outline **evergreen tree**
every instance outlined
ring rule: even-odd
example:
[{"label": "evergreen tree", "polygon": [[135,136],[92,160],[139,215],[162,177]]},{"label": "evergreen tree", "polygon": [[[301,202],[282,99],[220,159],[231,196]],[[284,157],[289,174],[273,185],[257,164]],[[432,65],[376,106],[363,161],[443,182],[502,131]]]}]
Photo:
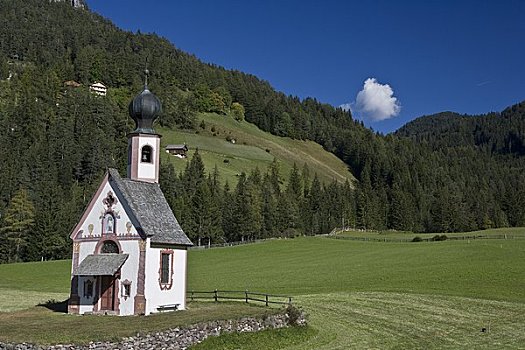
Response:
[{"label": "evergreen tree", "polygon": [[217,167],[215,167],[213,174],[210,175],[208,179],[208,186],[210,190],[210,198],[208,210],[210,219],[209,226],[207,230],[209,241],[211,242],[224,241],[224,234],[222,226],[222,212],[221,208],[223,204],[223,201],[221,195],[219,179],[219,173]]},{"label": "evergreen tree", "polygon": [[234,218],[236,237],[242,240],[246,238],[250,239],[259,238],[261,227],[262,222],[260,193],[255,185],[246,179],[246,174],[241,172],[234,194]]},{"label": "evergreen tree", "polygon": [[280,172],[279,165],[276,158],[274,158],[274,159],[270,166],[269,167],[268,174],[269,172],[269,178],[273,193],[278,196],[280,195],[281,191],[281,186],[283,182],[281,178]]},{"label": "evergreen tree", "polygon": [[350,227],[355,228],[356,222],[356,214],[354,190],[352,188],[349,181],[347,179],[341,189],[342,213],[342,227]]},{"label": "evergreen tree", "polygon": [[226,182],[223,189],[222,198],[222,211],[221,209],[222,217],[222,230],[225,237],[227,241],[235,241],[237,237],[236,232],[238,228],[235,215],[236,215],[236,208],[233,195],[230,190],[229,184],[230,183]]},{"label": "evergreen tree", "polygon": [[301,208],[303,192],[302,184],[302,180],[297,167],[295,163],[290,173],[288,184],[285,193],[282,194],[281,197],[288,197],[281,201],[282,205],[287,205],[286,228],[300,229],[301,223]]},{"label": "evergreen tree", "polygon": [[316,173],[311,185],[308,196],[306,200],[308,209],[308,214],[305,218],[305,230],[307,234],[313,235],[321,233],[321,223],[322,219],[321,208],[321,201],[322,195],[321,190],[321,185],[317,176]]},{"label": "evergreen tree", "polygon": [[276,205],[277,201],[276,199],[276,195],[272,189],[270,177],[267,172],[263,180],[261,187],[261,198],[262,202],[261,213],[262,217],[261,230],[261,237],[263,238],[274,237],[278,236],[276,221],[277,210]]},{"label": "evergreen tree", "polygon": [[3,219],[4,224],[0,231],[2,234],[2,240],[7,240],[9,249],[7,257],[3,257],[4,260],[18,262],[23,257],[24,251],[32,238],[31,234],[35,223],[35,209],[27,191],[25,188],[20,188],[11,200],[8,206]]},{"label": "evergreen tree", "polygon": [[188,163],[183,175],[182,180],[187,195],[191,198],[194,194],[201,183],[205,181],[205,169],[204,164],[197,148],[194,153],[190,162]]},{"label": "evergreen tree", "polygon": [[197,241],[197,245],[201,246],[201,241],[203,237],[207,237],[211,239],[212,233],[212,217],[211,194],[207,182],[198,183],[197,189],[191,198],[191,203],[189,219],[185,226],[185,230],[191,239]]},{"label": "evergreen tree", "polygon": [[395,182],[394,182],[391,193],[390,216],[389,220],[391,228],[402,231],[411,231],[413,228],[413,214],[414,210],[412,206],[411,199],[407,194],[401,190],[399,185]]}]

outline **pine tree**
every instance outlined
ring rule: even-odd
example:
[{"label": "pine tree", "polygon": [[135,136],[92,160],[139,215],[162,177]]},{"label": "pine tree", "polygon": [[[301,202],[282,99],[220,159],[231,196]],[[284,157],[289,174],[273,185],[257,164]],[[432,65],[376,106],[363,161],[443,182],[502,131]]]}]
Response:
[{"label": "pine tree", "polygon": [[301,229],[301,213],[300,208],[302,201],[303,192],[302,185],[302,180],[299,173],[298,169],[295,163],[290,173],[288,184],[285,192],[281,195],[287,197],[285,202],[288,204],[281,203],[283,205],[287,205],[287,218],[288,222],[287,224],[287,228],[297,229]]},{"label": "pine tree", "polygon": [[298,203],[302,197],[303,193],[303,182],[296,164],[295,162],[290,173],[287,189],[286,187],[286,193],[291,196],[294,201],[294,202]]},{"label": "pine tree", "polygon": [[200,247],[201,241],[203,237],[212,237],[212,230],[211,193],[207,182],[203,182],[198,184],[197,188],[191,199],[190,219],[186,225],[187,231],[191,239],[196,239]]},{"label": "pine tree", "polygon": [[313,235],[321,233],[321,219],[322,221],[321,212],[321,203],[322,193],[321,185],[316,173],[314,177],[309,191],[309,195],[307,199],[308,210],[308,214],[305,219],[307,220],[305,225],[307,234]]},{"label": "pine tree", "polygon": [[394,182],[391,192],[390,209],[390,218],[389,216],[390,227],[396,230],[405,231],[411,231],[413,228],[413,209],[410,196],[406,193],[402,191],[398,183]]},{"label": "pine tree", "polygon": [[268,170],[270,178],[270,183],[273,191],[276,196],[280,195],[281,191],[282,180],[281,177],[280,172],[279,165],[276,158],[274,158],[274,159],[270,165]]},{"label": "pine tree", "polygon": [[242,240],[246,238],[250,239],[259,238],[262,222],[262,218],[261,209],[262,205],[261,196],[257,187],[246,179],[246,174],[241,172],[234,194],[234,202],[233,223],[234,235]]},{"label": "pine tree", "polygon": [[201,157],[198,149],[196,149],[190,162],[188,163],[183,175],[182,181],[187,195],[191,198],[196,191],[198,187],[201,183],[205,181],[205,167]]},{"label": "pine tree", "polygon": [[370,168],[368,164],[366,165],[361,174],[361,180],[357,188],[356,197],[357,211],[356,216],[357,227],[361,229],[369,229],[373,228],[374,224],[373,212],[374,194],[372,188],[370,177]]},{"label": "pine tree", "polygon": [[222,208],[221,212],[222,220],[222,230],[225,237],[227,241],[234,241],[236,237],[235,235],[237,227],[235,220],[235,206],[234,197],[230,190],[229,184],[230,183],[226,182],[223,189],[222,196]]},{"label": "pine tree", "polygon": [[209,209],[208,207],[210,221],[209,223],[208,234],[209,242],[215,242],[224,240],[224,234],[222,226],[222,212],[221,208],[223,204],[220,188],[220,184],[218,180],[219,175],[217,167],[215,167],[214,172],[208,178],[208,186],[210,190],[210,194]]},{"label": "pine tree", "polygon": [[5,216],[3,220],[4,224],[0,231],[2,233],[3,239],[7,239],[10,249],[8,257],[8,261],[20,261],[26,247],[30,242],[32,229],[35,224],[35,209],[27,191],[25,188],[20,188],[11,200],[7,208]]},{"label": "pine tree", "polygon": [[341,190],[342,210],[342,223],[343,227],[351,227],[355,228],[356,222],[355,194],[348,180],[346,180]]},{"label": "pine tree", "polygon": [[271,182],[270,177],[267,173],[264,177],[261,187],[261,194],[262,206],[261,210],[262,214],[261,237],[265,238],[279,236],[276,227],[276,198],[275,194],[272,190]]},{"label": "pine tree", "polygon": [[301,172],[302,187],[304,190],[303,196],[307,198],[308,194],[311,185],[310,172],[309,168],[306,162],[303,164],[303,168]]}]

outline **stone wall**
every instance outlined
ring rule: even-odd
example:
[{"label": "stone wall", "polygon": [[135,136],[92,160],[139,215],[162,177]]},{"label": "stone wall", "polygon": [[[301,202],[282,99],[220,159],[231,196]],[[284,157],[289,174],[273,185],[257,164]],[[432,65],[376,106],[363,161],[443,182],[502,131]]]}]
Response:
[{"label": "stone wall", "polygon": [[127,349],[131,350],[140,349],[186,349],[190,346],[200,342],[210,336],[218,336],[224,333],[241,332],[255,332],[267,329],[274,329],[288,327],[292,323],[299,325],[306,325],[306,318],[303,313],[297,320],[290,320],[289,314],[279,314],[265,317],[266,318],[244,318],[236,320],[219,321],[215,321],[198,324],[182,328],[174,328],[159,332],[144,334],[137,334],[136,336],[124,338],[118,342],[92,342],[86,345],[61,344],[44,347],[26,343],[18,344],[0,343],[0,350],[77,350],[98,349],[102,350],[113,349]]}]

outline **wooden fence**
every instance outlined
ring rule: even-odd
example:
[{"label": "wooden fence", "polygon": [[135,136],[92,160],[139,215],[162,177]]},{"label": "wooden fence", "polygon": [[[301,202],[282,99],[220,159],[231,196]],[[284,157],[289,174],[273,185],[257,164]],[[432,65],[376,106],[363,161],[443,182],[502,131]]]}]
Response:
[{"label": "wooden fence", "polygon": [[270,240],[276,238],[269,238],[265,239],[248,240],[230,242],[218,243],[210,244],[196,245],[189,247],[189,249],[200,250],[222,247],[230,247],[242,245],[258,243]]},{"label": "wooden fence", "polygon": [[285,295],[271,294],[255,292],[251,292],[247,290],[243,291],[227,290],[216,290],[212,291],[188,291],[187,295],[191,301],[198,300],[198,299],[211,300],[217,302],[221,300],[232,300],[243,301],[248,304],[251,301],[265,303],[266,307],[271,304],[290,305],[292,304],[292,297]]},{"label": "wooden fence", "polygon": [[[438,241],[440,240],[433,237],[421,237],[416,234],[411,238],[377,237],[361,237],[334,234],[326,236],[333,239],[360,241],[382,242],[427,242]],[[442,240],[465,240],[488,239],[501,239],[505,240],[510,239],[525,239],[525,236],[520,235],[502,234],[497,235],[476,235],[454,236],[447,236],[447,238]],[[421,240],[415,241],[414,238],[418,236]]]}]

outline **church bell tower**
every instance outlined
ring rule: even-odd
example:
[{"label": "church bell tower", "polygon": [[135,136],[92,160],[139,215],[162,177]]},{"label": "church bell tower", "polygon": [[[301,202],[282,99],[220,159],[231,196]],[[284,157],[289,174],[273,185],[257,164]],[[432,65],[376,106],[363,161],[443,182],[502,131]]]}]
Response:
[{"label": "church bell tower", "polygon": [[129,106],[129,114],[136,124],[136,129],[128,135],[128,157],[127,178],[134,180],[158,183],[159,177],[160,140],[161,136],[154,131],[153,124],[161,110],[161,104],[159,100],[153,93],[149,91],[147,84],[149,71],[145,70],[146,77],[143,91],[134,98]]}]

